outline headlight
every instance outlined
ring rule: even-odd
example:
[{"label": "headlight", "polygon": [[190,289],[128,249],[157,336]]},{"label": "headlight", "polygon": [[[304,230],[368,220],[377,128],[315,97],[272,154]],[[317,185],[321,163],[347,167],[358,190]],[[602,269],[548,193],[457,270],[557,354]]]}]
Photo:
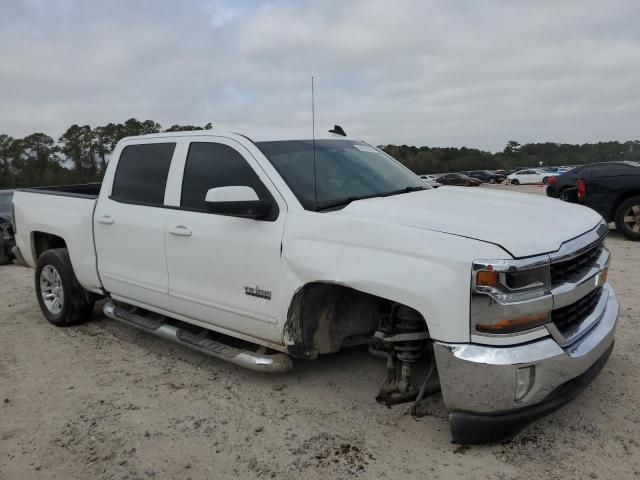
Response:
[{"label": "headlight", "polygon": [[541,326],[550,321],[550,313],[553,305],[550,290],[550,262],[547,255],[523,260],[481,260],[474,262],[472,273],[472,289],[471,312],[472,333],[481,334],[513,334]]}]

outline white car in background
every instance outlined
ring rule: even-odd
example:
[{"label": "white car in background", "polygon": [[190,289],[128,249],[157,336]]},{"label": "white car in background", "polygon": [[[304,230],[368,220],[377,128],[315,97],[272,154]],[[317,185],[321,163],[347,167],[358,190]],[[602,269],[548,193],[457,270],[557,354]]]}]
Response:
[{"label": "white car in background", "polygon": [[547,184],[548,178],[559,175],[556,173],[546,172],[539,169],[523,169],[507,176],[507,181],[511,184],[515,185],[524,184]]},{"label": "white car in background", "polygon": [[433,175],[419,175],[419,176],[423,182],[432,187],[435,188],[442,186],[440,183],[438,183],[436,179],[437,177]]}]

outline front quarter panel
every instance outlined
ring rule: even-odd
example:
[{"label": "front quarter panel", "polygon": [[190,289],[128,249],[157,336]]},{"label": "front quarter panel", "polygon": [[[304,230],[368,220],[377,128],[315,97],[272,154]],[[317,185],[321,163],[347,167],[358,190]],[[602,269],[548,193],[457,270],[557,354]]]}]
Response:
[{"label": "front quarter panel", "polygon": [[[293,213],[288,220],[283,245],[283,259],[287,266],[289,298],[307,283],[314,282],[335,283],[410,306],[420,312],[426,320],[430,334],[434,339],[451,342],[469,342],[469,311],[471,264],[477,258],[509,258],[508,254],[497,246],[468,238],[416,228],[348,218],[328,212],[320,213],[304,211]],[[288,305],[283,306],[282,316],[286,319]]]}]

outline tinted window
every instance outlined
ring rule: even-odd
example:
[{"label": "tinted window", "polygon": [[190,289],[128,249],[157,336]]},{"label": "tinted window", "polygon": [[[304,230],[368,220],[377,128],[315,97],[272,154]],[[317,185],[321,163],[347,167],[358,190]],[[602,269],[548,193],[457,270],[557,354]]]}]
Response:
[{"label": "tinted window", "polygon": [[11,206],[13,193],[0,193],[0,212],[6,213],[11,211]]},{"label": "tinted window", "polygon": [[206,211],[205,204],[205,199],[207,191],[212,188],[230,186],[245,186],[252,187],[256,192],[259,198],[272,198],[268,191],[255,172],[238,151],[226,145],[215,143],[201,143],[191,143],[185,167],[182,189],[181,206],[191,210]]},{"label": "tinted window", "polygon": [[150,205],[163,205],[165,189],[175,143],[154,143],[152,144],[126,146],[120,157],[117,167],[111,196],[112,200]]},{"label": "tinted window", "polygon": [[314,165],[314,142],[310,140],[261,142],[256,144],[273,165],[304,207],[309,210],[314,210],[316,201],[318,210],[355,199],[383,195],[405,193],[406,189],[429,189],[422,181],[392,158],[365,143],[346,140],[315,140],[315,169]]}]

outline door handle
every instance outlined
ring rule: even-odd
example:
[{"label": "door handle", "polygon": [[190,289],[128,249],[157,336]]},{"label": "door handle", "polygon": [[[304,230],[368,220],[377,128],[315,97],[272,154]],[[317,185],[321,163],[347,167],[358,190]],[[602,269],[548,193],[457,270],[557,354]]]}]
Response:
[{"label": "door handle", "polygon": [[181,225],[177,225],[169,229],[169,233],[179,236],[190,236],[192,235],[192,231],[188,228],[185,226]]},{"label": "door handle", "polygon": [[113,224],[114,222],[114,218],[109,215],[103,215],[97,219],[98,222],[104,224]]}]

